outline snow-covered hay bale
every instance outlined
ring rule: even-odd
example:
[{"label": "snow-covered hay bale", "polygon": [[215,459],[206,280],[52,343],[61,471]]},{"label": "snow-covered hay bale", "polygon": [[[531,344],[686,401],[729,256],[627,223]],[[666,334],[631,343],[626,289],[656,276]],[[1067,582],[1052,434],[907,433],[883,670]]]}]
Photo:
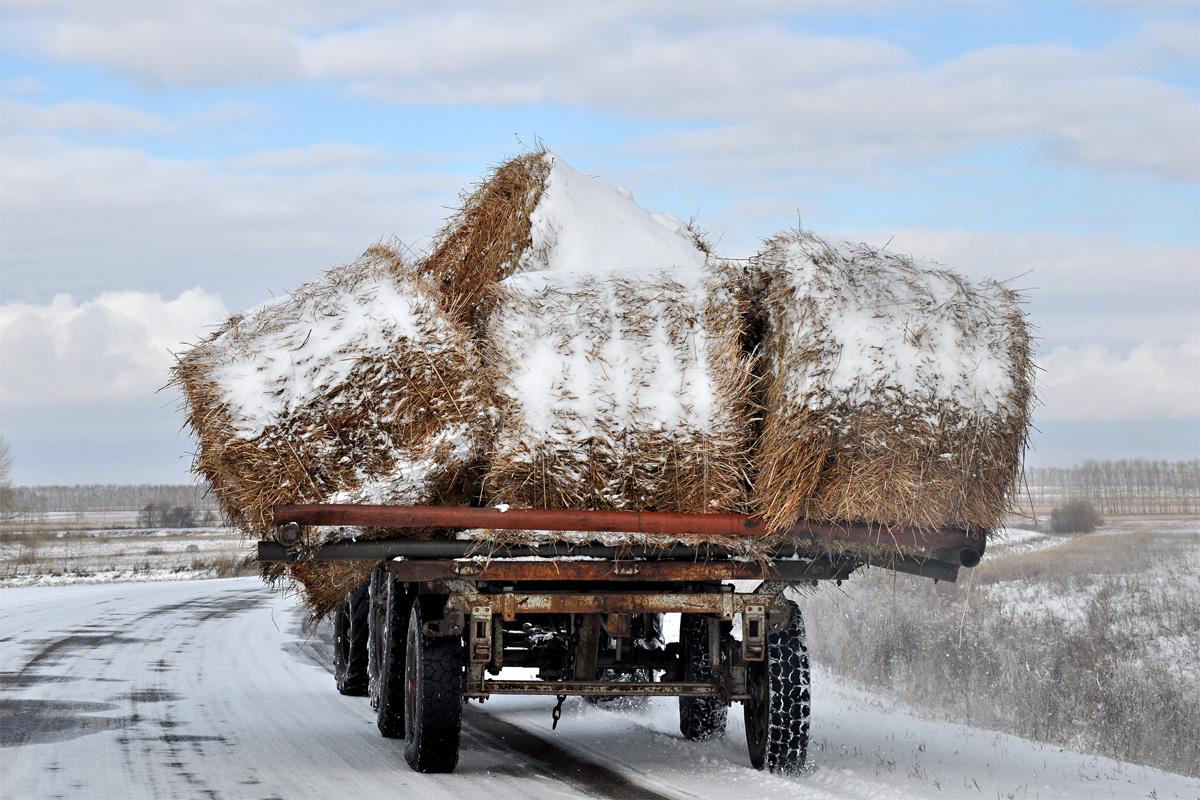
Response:
[{"label": "snow-covered hay bale", "polygon": [[484,485],[491,502],[538,508],[654,510],[690,512],[734,511],[744,508],[750,437],[750,372],[742,348],[742,306],[735,274],[717,261],[704,266],[650,271],[585,272],[548,271],[510,276],[497,290],[486,326],[485,356],[495,371],[500,422]]},{"label": "snow-covered hay bale", "polygon": [[[281,299],[232,317],[213,334],[178,359],[172,380],[184,391],[186,422],[199,442],[193,469],[209,481],[225,514],[251,535],[262,535],[272,529],[272,506],[279,503],[345,502],[462,504],[477,481],[476,444],[489,428],[490,384],[468,331],[439,306],[434,292],[392,245],[376,245],[355,261]],[[318,614],[339,600],[335,593],[311,591],[333,567],[313,564],[291,574],[311,574],[309,603]],[[327,539],[341,534],[337,531],[324,531]]]},{"label": "snow-covered hay bale", "polygon": [[945,526],[990,530],[999,526],[1014,492],[1027,440],[1033,396],[1031,340],[1018,295],[993,280],[972,284],[952,272],[864,245],[832,244],[802,231],[775,236],[754,260],[753,269],[762,281],[764,412],[762,435],[756,449],[755,508],[777,527],[805,518],[815,521],[871,521],[888,525]]},{"label": "snow-covered hay bale", "polygon": [[462,205],[434,240],[432,251],[424,263],[424,269],[438,284],[447,307],[464,319],[476,319],[476,309],[498,282],[516,273],[552,269],[605,269],[700,264],[710,249],[702,234],[668,214],[653,214],[634,203],[628,190],[604,186],[572,168],[552,152],[541,149],[511,159],[495,167],[473,192],[462,197]]}]

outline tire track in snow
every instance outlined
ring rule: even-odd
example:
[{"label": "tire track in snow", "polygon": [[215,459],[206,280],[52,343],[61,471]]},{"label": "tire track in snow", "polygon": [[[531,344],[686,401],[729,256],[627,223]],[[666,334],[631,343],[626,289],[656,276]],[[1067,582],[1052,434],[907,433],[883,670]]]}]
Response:
[{"label": "tire track in snow", "polygon": [[484,743],[490,746],[506,748],[521,756],[545,776],[568,783],[595,796],[615,800],[674,800],[679,797],[692,797],[687,794],[662,794],[630,779],[627,775],[598,763],[583,758],[519,726],[496,717],[484,711],[467,706],[463,712],[464,733],[483,734],[488,737]]}]

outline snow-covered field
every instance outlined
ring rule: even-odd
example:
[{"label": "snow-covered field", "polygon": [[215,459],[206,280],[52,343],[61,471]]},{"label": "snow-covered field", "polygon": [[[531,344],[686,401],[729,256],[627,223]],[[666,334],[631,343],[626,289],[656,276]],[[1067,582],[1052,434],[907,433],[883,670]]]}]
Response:
[{"label": "snow-covered field", "polygon": [[738,712],[731,714],[727,738],[707,744],[685,742],[678,733],[674,701],[660,699],[639,710],[612,712],[569,701],[557,730],[550,731],[552,699],[498,698],[467,709],[460,766],[453,775],[429,776],[413,773],[403,764],[401,743],[378,737],[367,700],[338,695],[329,671],[327,631],[304,632],[302,611],[290,598],[268,592],[256,578],[0,589],[0,667],[3,671],[0,735],[3,797],[189,798],[426,797],[566,798],[571,797],[853,798],[1147,798],[1200,798],[1200,781],[954,724],[927,720],[888,699],[849,688],[819,669],[814,678],[812,774],[782,779],[750,768]]},{"label": "snow-covered field", "polygon": [[[0,587],[43,586],[130,581],[152,581],[223,577],[253,574],[257,569],[245,561],[255,553],[254,545],[234,530],[226,527],[203,527],[180,529],[111,528],[103,529],[73,527],[68,520],[61,520],[62,530],[9,531],[0,535]],[[88,512],[84,524],[94,525],[104,512]]]}]

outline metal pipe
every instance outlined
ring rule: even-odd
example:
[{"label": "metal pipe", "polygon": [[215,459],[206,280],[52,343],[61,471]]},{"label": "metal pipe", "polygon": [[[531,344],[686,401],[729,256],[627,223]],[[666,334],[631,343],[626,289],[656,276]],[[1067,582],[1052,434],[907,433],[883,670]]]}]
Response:
[{"label": "metal pipe", "polygon": [[933,552],[933,557],[938,560],[951,564],[968,568],[972,568],[978,565],[981,560],[980,552],[968,546],[963,548],[954,548],[938,549]]},{"label": "metal pipe", "polygon": [[761,537],[777,534],[793,539],[824,540],[830,539],[882,545],[942,548],[971,547],[983,553],[986,537],[983,531],[965,531],[951,528],[923,529],[908,527],[891,528],[875,524],[837,524],[802,522],[783,530],[774,530],[761,518],[743,514],[704,514],[582,510],[472,508],[425,506],[389,506],[345,504],[275,505],[275,522],[278,526],[293,522],[303,525],[349,526],[389,528],[423,527],[606,532],[743,537]]}]

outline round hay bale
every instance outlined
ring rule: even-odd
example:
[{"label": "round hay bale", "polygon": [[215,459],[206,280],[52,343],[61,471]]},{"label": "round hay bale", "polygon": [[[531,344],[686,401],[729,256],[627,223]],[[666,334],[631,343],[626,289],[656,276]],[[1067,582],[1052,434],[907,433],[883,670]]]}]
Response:
[{"label": "round hay bale", "polygon": [[[354,263],[335,269],[284,298],[234,316],[204,341],[178,357],[171,381],[183,391],[185,419],[199,443],[192,467],[209,481],[226,516],[250,535],[261,536],[272,530],[275,504],[333,502],[466,504],[478,493],[480,441],[487,439],[492,417],[491,383],[467,328],[445,311],[418,267],[405,263],[397,243],[375,245]],[[272,575],[287,574],[312,587],[308,597],[314,610],[327,608],[329,576],[347,572],[324,565],[277,567]],[[317,531],[321,539],[339,538],[346,531]]]},{"label": "round hay bale", "polygon": [[993,280],[972,284],[953,272],[864,245],[832,244],[802,231],[775,236],[752,262],[762,307],[763,428],[755,453],[754,508],[778,528],[803,519],[992,530],[1001,524],[1016,486],[1027,441],[1034,395],[1031,339],[1018,294]]},{"label": "round hay bale", "polygon": [[503,281],[495,294],[486,327],[485,356],[496,375],[500,419],[484,487],[490,500],[520,507],[681,511],[698,513],[741,510],[745,505],[751,426],[750,367],[743,350],[743,313],[737,273],[715,260],[701,269],[583,273],[545,272],[520,274]]}]

